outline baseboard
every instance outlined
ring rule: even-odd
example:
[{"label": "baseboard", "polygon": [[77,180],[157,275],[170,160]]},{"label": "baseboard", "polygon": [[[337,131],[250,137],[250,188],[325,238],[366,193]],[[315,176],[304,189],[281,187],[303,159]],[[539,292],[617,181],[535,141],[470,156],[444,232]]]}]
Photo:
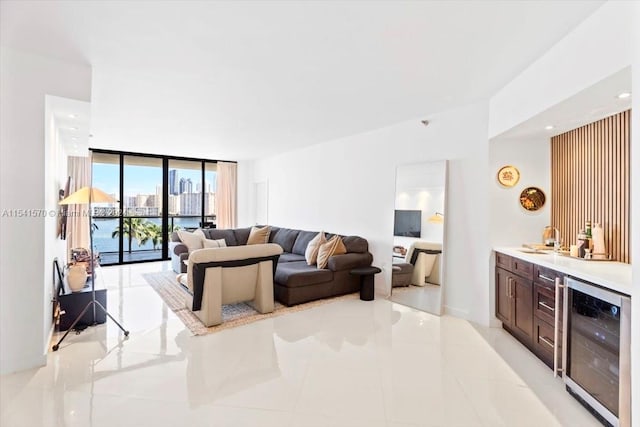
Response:
[{"label": "baseboard", "polygon": [[468,311],[445,305],[444,308],[444,314],[464,319],[468,319],[468,315],[469,315]]},{"label": "baseboard", "polygon": [[13,360],[3,361],[2,365],[0,368],[0,375],[10,374],[16,372],[22,371],[35,368],[38,368],[46,365],[47,355],[43,354],[35,357],[27,358],[22,358]]},{"label": "baseboard", "polygon": [[498,319],[495,317],[490,318],[489,327],[496,328],[501,328],[502,326],[502,322]]}]

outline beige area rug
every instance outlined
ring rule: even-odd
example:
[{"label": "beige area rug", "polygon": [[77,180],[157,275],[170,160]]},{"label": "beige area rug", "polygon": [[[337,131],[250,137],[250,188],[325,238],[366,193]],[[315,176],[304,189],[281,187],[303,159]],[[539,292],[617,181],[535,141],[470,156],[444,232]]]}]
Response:
[{"label": "beige area rug", "polygon": [[183,286],[177,282],[175,271],[166,272],[142,274],[149,284],[160,296],[167,305],[194,335],[204,335],[230,328],[251,323],[266,318],[278,316],[289,313],[301,311],[339,300],[357,298],[357,293],[315,301],[290,307],[284,305],[276,301],[273,313],[260,314],[247,304],[243,303],[224,305],[222,310],[223,324],[207,328],[184,304],[184,299],[187,292]]}]

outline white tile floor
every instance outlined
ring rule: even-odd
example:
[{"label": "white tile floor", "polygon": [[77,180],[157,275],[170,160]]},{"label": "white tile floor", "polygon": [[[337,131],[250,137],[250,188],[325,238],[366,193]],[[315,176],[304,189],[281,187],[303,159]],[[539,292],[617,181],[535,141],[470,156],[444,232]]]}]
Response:
[{"label": "white tile floor", "polygon": [[441,300],[442,289],[440,285],[427,284],[424,286],[416,286],[412,285],[408,287],[397,287],[392,289],[390,300],[396,303],[400,304],[433,314],[441,314],[443,311]]},{"label": "white tile floor", "polygon": [[141,273],[169,268],[167,262],[101,269],[105,282],[109,284],[108,308],[132,333],[126,341],[112,322],[69,336],[58,352],[49,354],[47,367],[1,377],[0,397],[1,427],[74,426],[279,426],[412,427],[419,426],[598,426],[597,422],[564,391],[561,380],[554,380],[550,370],[501,329],[482,328],[452,317],[436,317],[382,299],[369,302],[346,300],[204,336],[193,338],[142,277]]}]

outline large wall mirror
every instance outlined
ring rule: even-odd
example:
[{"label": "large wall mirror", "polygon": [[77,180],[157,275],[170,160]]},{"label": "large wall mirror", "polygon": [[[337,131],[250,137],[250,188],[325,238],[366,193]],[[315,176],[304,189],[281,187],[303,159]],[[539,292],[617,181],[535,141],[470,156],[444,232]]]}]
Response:
[{"label": "large wall mirror", "polygon": [[447,160],[435,162],[402,165],[397,168],[395,197],[393,262],[391,300],[398,303],[437,315],[442,313],[442,302],[443,272],[445,248],[444,243],[444,227],[446,219]]}]

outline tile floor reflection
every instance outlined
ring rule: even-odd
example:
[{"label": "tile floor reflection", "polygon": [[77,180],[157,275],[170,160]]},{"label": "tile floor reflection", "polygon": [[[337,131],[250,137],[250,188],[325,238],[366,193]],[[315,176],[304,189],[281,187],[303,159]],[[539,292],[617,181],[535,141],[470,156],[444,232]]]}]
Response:
[{"label": "tile floor reflection", "polygon": [[112,322],[69,335],[58,352],[48,354],[48,366],[0,377],[0,425],[4,427],[73,426],[91,427],[106,426],[342,426],[346,427],[475,426],[596,426],[600,425],[564,390],[561,381],[553,378],[550,370],[501,329],[487,329],[450,316],[437,317],[382,299],[369,302],[345,300],[200,337],[193,337],[144,280],[141,273],[171,269],[167,262],[102,268],[103,279],[108,288],[108,310],[132,332],[127,340]]}]

